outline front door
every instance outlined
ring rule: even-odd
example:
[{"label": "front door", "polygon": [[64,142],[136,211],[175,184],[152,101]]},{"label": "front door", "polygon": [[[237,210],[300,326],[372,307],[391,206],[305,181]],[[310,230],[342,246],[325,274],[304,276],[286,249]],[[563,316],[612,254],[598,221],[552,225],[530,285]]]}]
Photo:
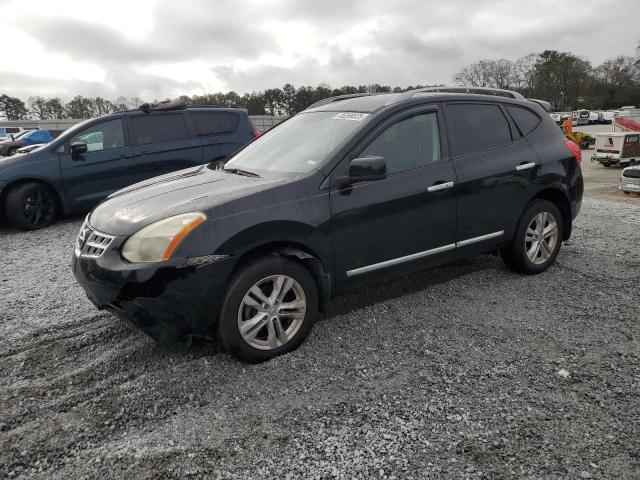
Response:
[{"label": "front door", "polygon": [[[438,112],[433,109],[403,114],[378,127],[366,145],[345,159],[345,164],[354,157],[384,156],[387,166],[387,179],[360,183],[347,188],[332,186],[330,193],[333,237],[334,263],[337,284],[386,272],[405,272],[453,259],[455,249],[456,213],[455,174],[452,163],[442,152]],[[345,171],[342,164],[337,170],[336,175]]]},{"label": "front door", "polygon": [[[131,149],[127,144],[123,126],[123,118],[114,118],[90,126],[76,134],[66,142],[60,153],[60,163],[66,201],[70,208],[76,211],[88,210],[111,193],[135,182],[134,165]],[[84,154],[72,155],[70,149],[71,143],[85,143],[88,149]]]}]

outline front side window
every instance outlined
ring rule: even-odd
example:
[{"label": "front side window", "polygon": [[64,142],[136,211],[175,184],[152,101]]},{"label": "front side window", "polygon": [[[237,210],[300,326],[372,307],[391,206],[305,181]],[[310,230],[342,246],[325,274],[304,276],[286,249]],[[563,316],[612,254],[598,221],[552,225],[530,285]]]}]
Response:
[{"label": "front side window", "polygon": [[248,145],[236,155],[226,164],[225,169],[237,168],[252,171],[290,172],[294,173],[307,172],[320,167],[338,147],[360,129],[370,114],[350,112],[323,112],[302,112],[274,128]]},{"label": "front side window", "polygon": [[437,113],[432,113],[417,115],[398,122],[390,126],[379,135],[361,152],[359,156],[381,156],[385,158],[388,174],[396,173],[431,164],[440,161],[440,145],[437,118]]},{"label": "front side window", "polygon": [[87,152],[99,151],[120,148],[125,146],[123,131],[122,119],[114,119],[94,125],[73,135],[69,140],[69,144],[81,142],[87,144]]},{"label": "front side window", "polygon": [[451,130],[453,153],[458,156],[476,152],[480,152],[506,145],[512,141],[509,124],[498,105],[489,104],[450,104],[446,106],[447,124]]},{"label": "front side window", "polygon": [[142,145],[183,140],[188,138],[184,116],[181,112],[180,114],[154,114],[142,116],[134,116],[129,119],[131,125],[132,143],[135,145]]}]

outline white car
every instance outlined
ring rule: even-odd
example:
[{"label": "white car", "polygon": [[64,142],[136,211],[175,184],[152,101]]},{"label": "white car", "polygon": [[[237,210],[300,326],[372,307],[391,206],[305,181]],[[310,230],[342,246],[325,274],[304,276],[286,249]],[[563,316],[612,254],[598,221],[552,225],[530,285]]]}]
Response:
[{"label": "white car", "polygon": [[640,193],[640,164],[635,166],[628,167],[622,170],[619,182],[619,190],[623,191],[625,194],[634,193]]},{"label": "white car", "polygon": [[602,124],[612,124],[615,113],[614,111],[606,111],[601,113],[600,122]]},{"label": "white car", "polygon": [[15,154],[22,154],[29,153],[45,145],[47,145],[43,143],[38,143],[40,144],[34,144],[25,146],[20,148],[16,150]]}]

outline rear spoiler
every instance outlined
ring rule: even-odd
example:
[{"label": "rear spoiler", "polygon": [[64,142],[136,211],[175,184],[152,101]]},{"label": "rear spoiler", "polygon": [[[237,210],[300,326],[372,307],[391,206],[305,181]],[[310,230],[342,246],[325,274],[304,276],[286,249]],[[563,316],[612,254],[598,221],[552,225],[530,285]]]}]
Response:
[{"label": "rear spoiler", "polygon": [[550,111],[551,106],[550,102],[544,101],[545,100],[533,99],[527,99],[527,101],[530,101],[538,104],[548,112]]}]

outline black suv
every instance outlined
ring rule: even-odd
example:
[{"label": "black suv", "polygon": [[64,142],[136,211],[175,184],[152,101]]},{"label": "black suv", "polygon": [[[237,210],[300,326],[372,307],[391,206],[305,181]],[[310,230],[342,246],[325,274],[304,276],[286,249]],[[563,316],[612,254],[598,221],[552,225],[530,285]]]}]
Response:
[{"label": "black suv", "polygon": [[540,102],[496,96],[414,91],[405,93],[339,97],[324,100],[273,129],[235,155],[222,171],[203,166],[152,179],[115,193],[93,211],[81,227],[72,264],[75,276],[95,305],[117,314],[158,340],[173,340],[193,335],[218,337],[224,347],[245,361],[262,361],[296,348],[309,333],[317,313],[337,291],[382,276],[402,274],[489,251],[500,251],[507,266],[526,274],[541,273],[554,262],[563,240],[568,239],[584,193],[578,147],[563,136]]},{"label": "black suv", "polygon": [[188,107],[180,100],[143,105],[137,110],[116,113],[82,122],[70,128],[54,140],[49,138],[46,145],[26,154],[0,160],[0,211],[17,227],[28,230],[46,227],[61,213],[68,214],[89,210],[111,193],[134,183],[169,172],[215,161],[223,160],[259,135],[253,126],[245,110],[213,107]]}]

